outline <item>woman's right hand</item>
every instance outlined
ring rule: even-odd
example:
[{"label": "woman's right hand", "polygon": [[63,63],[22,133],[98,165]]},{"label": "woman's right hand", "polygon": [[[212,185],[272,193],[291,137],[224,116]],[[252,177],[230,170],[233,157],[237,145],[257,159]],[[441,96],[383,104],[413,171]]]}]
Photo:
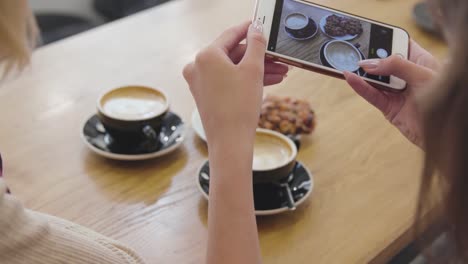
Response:
[{"label": "woman's right hand", "polygon": [[367,72],[374,75],[392,75],[407,81],[407,88],[404,92],[398,93],[392,93],[376,89],[354,73],[345,72],[345,78],[348,83],[357,93],[382,112],[389,121],[400,130],[400,132],[412,142],[420,147],[423,147],[422,120],[421,112],[416,100],[429,86],[430,81],[434,78],[435,72],[440,66],[436,59],[428,52],[421,47],[415,42],[411,40],[410,51],[411,55],[408,61],[397,56],[392,56],[385,59],[376,59],[361,61],[360,66]]}]

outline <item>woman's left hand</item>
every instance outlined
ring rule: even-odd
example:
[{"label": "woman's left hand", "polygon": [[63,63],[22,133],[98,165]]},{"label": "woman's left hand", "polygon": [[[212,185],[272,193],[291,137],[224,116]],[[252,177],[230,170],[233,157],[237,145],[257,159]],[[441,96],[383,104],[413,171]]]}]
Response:
[{"label": "woman's left hand", "polygon": [[376,75],[383,75],[387,76],[392,75],[404,80],[408,83],[405,91],[398,93],[383,91],[375,88],[355,74],[345,72],[345,78],[348,83],[356,92],[382,112],[387,119],[396,127],[400,130],[402,134],[412,142],[423,149],[424,139],[422,123],[422,116],[420,102],[421,95],[427,93],[432,86],[430,84],[435,77],[440,66],[437,60],[428,52],[418,45],[415,41],[411,40],[410,45],[411,55],[409,61],[394,55],[385,59],[374,59],[361,61],[360,65],[366,72]]},{"label": "woman's left hand", "polygon": [[[211,45],[201,51],[196,57],[195,61],[186,66],[183,73],[197,104],[208,140],[208,144],[215,143],[219,137],[237,136],[241,133],[247,132],[252,136],[257,126],[264,85],[270,85],[280,83],[288,72],[288,66],[270,61],[265,59],[266,41],[262,33],[262,23],[255,23],[250,27],[250,21],[224,31]],[[247,38],[247,45],[239,43]]]}]

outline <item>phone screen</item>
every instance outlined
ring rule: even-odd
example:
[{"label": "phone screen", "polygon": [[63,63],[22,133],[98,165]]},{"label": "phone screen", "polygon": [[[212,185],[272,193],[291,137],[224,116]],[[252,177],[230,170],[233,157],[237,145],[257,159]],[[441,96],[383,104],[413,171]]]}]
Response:
[{"label": "phone screen", "polygon": [[392,54],[393,32],[392,28],[375,24],[328,10],[299,0],[277,0],[273,19],[268,48],[269,51],[273,52],[311,63],[321,65],[341,71],[349,71],[370,79],[385,83],[390,83],[390,77],[369,75],[357,66],[360,60],[376,58],[386,58]]}]

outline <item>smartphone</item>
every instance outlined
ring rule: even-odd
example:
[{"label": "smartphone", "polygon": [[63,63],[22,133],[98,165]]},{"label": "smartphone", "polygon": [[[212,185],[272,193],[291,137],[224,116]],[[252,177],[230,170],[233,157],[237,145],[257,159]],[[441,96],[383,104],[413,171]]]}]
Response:
[{"label": "smartphone", "polygon": [[407,60],[409,53],[409,42],[410,38],[407,32],[400,28],[350,14],[313,3],[300,0],[257,0],[254,19],[260,21],[264,24],[264,33],[268,43],[266,52],[268,57],[298,67],[340,78],[344,78],[343,71],[355,72],[375,87],[389,89],[393,91],[404,90],[407,82],[393,76],[377,76],[368,74],[357,65],[360,60],[376,58],[385,58],[395,54]]}]

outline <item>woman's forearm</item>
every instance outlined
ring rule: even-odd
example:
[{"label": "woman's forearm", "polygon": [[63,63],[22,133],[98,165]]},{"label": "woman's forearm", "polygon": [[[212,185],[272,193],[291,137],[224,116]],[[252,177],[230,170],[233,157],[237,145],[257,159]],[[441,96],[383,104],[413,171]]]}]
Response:
[{"label": "woman's forearm", "polygon": [[252,173],[253,139],[248,142],[243,141],[238,144],[212,144],[209,149],[210,163],[210,192],[209,215],[209,231],[207,263],[217,264],[220,263],[260,263],[261,260],[253,201]]},{"label": "woman's forearm", "polygon": [[[183,74],[189,85],[196,102],[208,140],[211,176],[210,183],[209,226],[207,263],[257,263],[261,261],[253,202],[252,169],[254,139],[260,113],[264,84],[280,83],[283,77],[274,82],[265,82],[273,71],[278,73],[278,69],[265,67],[266,40],[263,34],[263,24],[259,21],[252,23],[248,21],[225,31],[210,45],[197,54],[196,59],[184,68]],[[281,76],[287,72],[287,67],[279,71]],[[246,46],[240,43],[246,39]]]}]

